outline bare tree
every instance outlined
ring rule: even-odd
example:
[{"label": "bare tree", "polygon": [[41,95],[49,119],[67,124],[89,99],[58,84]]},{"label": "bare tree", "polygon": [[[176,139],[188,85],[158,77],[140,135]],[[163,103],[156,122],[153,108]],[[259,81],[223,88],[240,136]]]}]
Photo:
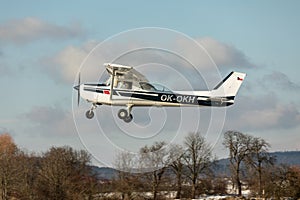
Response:
[{"label": "bare tree", "polygon": [[236,185],[238,189],[238,195],[242,195],[242,185],[240,176],[241,170],[241,165],[242,163],[247,157],[251,152],[251,148],[252,136],[247,135],[237,131],[227,131],[224,135],[224,141],[223,143],[225,147],[229,149],[229,155],[230,163],[232,171],[233,180]]},{"label": "bare tree", "polygon": [[118,175],[116,180],[114,181],[116,186],[116,190],[121,192],[122,194],[122,199],[132,199],[135,197],[134,196],[133,192],[139,190],[139,186],[141,186],[139,178],[140,178],[140,174],[137,173],[137,168],[136,159],[135,155],[129,152],[121,151],[123,152],[118,153],[115,162],[115,167],[118,171]]},{"label": "bare tree", "polygon": [[10,199],[12,194],[16,191],[16,184],[18,180],[18,177],[19,173],[17,160],[16,158],[19,152],[19,151],[13,140],[9,134],[1,134],[0,137],[0,183],[1,199],[4,200]]},{"label": "bare tree", "polygon": [[184,165],[184,158],[183,160],[184,152],[183,147],[180,145],[172,145],[169,152],[170,152],[169,154],[170,166],[172,170],[176,176],[176,184],[177,188],[176,199],[181,199],[182,194],[182,186]]},{"label": "bare tree", "polygon": [[263,186],[262,179],[262,175],[264,168],[265,167],[269,165],[273,165],[275,160],[268,152],[268,148],[271,146],[265,140],[261,138],[255,137],[256,138],[252,138],[252,140],[249,149],[250,147],[250,153],[247,155],[246,160],[247,164],[251,166],[256,172],[258,176],[258,193],[260,197],[262,194]]},{"label": "bare tree", "polygon": [[49,151],[44,154],[41,164],[38,176],[39,192],[40,198],[45,199],[53,199],[57,200],[64,199],[83,199],[90,195],[89,193],[88,195],[91,178],[88,169],[87,164],[90,160],[90,156],[84,151],[76,151],[69,147],[52,147]]},{"label": "bare tree", "polygon": [[162,181],[163,175],[164,174],[167,167],[169,165],[167,157],[168,152],[165,148],[165,142],[155,142],[152,146],[148,147],[149,146],[146,146],[140,149],[140,155],[141,153],[140,161],[144,170],[151,171],[151,172],[145,173],[143,174],[147,176],[145,177],[150,177],[152,185],[152,187],[153,199],[156,200],[157,198],[158,189]]},{"label": "bare tree", "polygon": [[290,196],[295,199],[299,199],[300,197],[300,167],[298,166],[292,166],[290,167],[289,168],[287,178],[289,186],[289,190],[290,190],[289,196]]},{"label": "bare tree", "polygon": [[33,154],[29,154],[21,151],[17,158],[18,162],[20,163],[19,165],[18,190],[19,196],[20,196],[25,200],[31,200],[38,199],[37,191],[38,189],[37,180],[40,161],[40,157],[37,156]]},{"label": "bare tree", "polygon": [[187,174],[187,178],[191,181],[192,185],[192,198],[195,198],[196,194],[196,189],[197,181],[199,177],[199,175],[209,168],[209,167],[212,162],[212,147],[208,144],[206,142],[203,136],[200,135],[200,133],[190,133],[185,139],[184,146],[185,144],[186,151],[185,149],[185,154],[183,157],[185,161],[188,170]]},{"label": "bare tree", "polygon": [[0,152],[3,154],[12,154],[16,152],[17,151],[17,147],[12,138],[8,133],[4,133],[0,135]]}]

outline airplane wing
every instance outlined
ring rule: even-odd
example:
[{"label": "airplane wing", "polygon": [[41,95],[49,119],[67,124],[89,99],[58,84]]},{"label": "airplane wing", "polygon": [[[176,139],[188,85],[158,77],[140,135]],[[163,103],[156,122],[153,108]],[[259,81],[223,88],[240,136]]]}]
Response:
[{"label": "airplane wing", "polygon": [[122,74],[126,73],[127,72],[133,68],[130,66],[121,65],[117,64],[109,63],[104,63],[104,65],[106,68],[106,69],[111,76],[113,72],[114,69],[116,73],[121,75]]},{"label": "airplane wing", "polygon": [[113,71],[114,70],[116,74],[114,75],[118,76],[118,79],[121,80],[131,80],[135,82],[149,82],[145,76],[136,70],[132,68],[134,67],[117,64],[109,63],[104,63],[104,65],[109,74],[112,75]]}]

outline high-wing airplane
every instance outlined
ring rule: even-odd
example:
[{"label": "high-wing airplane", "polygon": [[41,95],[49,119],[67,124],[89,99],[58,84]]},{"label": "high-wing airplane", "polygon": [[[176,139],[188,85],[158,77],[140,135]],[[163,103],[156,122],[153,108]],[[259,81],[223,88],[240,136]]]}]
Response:
[{"label": "high-wing airplane", "polygon": [[132,67],[123,65],[108,63],[103,64],[110,76],[106,82],[102,83],[80,83],[80,74],[78,80],[78,85],[74,86],[74,89],[78,91],[78,106],[81,97],[93,105],[86,113],[86,117],[91,120],[94,116],[93,110],[100,105],[124,106],[128,109],[120,109],[118,113],[118,117],[128,123],[132,121],[133,117],[131,113],[133,107],[138,106],[209,106],[222,107],[234,104],[234,99],[246,75],[246,73],[232,72],[212,90],[208,91],[172,91],[161,85],[157,84],[151,84],[146,78],[146,77]]}]

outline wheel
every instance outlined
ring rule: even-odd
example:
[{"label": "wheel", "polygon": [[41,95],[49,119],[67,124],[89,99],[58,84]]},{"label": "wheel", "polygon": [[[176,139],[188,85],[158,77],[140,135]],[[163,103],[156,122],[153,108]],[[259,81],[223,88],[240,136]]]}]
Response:
[{"label": "wheel", "polygon": [[123,109],[120,109],[118,113],[118,117],[121,119],[125,119],[128,115],[128,114],[127,110]]},{"label": "wheel", "polygon": [[132,121],[133,117],[131,113],[130,115],[126,117],[122,120],[124,120],[124,122],[128,123]]},{"label": "wheel", "polygon": [[86,113],[86,117],[89,119],[92,119],[94,116],[94,112],[92,110],[88,110]]}]

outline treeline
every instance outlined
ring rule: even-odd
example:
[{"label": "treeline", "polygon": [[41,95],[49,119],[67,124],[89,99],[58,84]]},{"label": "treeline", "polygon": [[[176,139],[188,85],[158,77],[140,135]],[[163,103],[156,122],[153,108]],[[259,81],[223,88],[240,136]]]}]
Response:
[{"label": "treeline", "polygon": [[103,192],[108,192],[112,191],[119,192],[122,199],[132,199],[141,198],[142,192],[152,192],[152,199],[164,199],[169,191],[176,191],[175,199],[186,198],[196,198],[202,195],[226,195],[228,192],[237,196],[242,196],[242,190],[250,190],[251,194],[247,197],[270,198],[279,199],[283,197],[300,198],[300,168],[295,166],[281,165],[276,165],[276,158],[270,155],[269,150],[270,144],[263,139],[236,131],[227,131],[224,135],[223,144],[229,152],[229,163],[228,167],[231,173],[229,177],[225,174],[215,174],[218,163],[215,157],[212,153],[212,146],[198,133],[191,133],[185,137],[183,144],[179,145],[168,146],[163,142],[157,142],[152,145],[141,148],[139,154],[135,156],[129,153],[121,152],[117,158],[115,167],[119,170],[118,175],[112,182],[104,184],[108,187]]},{"label": "treeline", "polygon": [[77,151],[69,147],[53,147],[40,156],[33,154],[29,154],[19,149],[8,134],[1,134],[0,139],[0,200],[17,199],[27,200],[43,199],[47,200],[80,199],[93,199],[93,195],[99,191],[98,181],[88,165],[90,161],[90,155],[84,151]]},{"label": "treeline", "polygon": [[[115,167],[118,171],[117,176],[112,180],[99,180],[90,164],[91,158],[88,152],[75,150],[70,147],[52,147],[41,155],[29,154],[19,149],[8,134],[0,135],[0,200],[15,199],[31,200],[36,199],[52,199],[56,200],[73,199],[166,199],[171,192],[176,193],[176,198],[194,198],[204,195],[227,194],[230,190],[240,196],[244,188],[251,191],[251,197],[279,198],[283,197],[300,198],[300,171],[299,167],[276,165],[275,160],[268,152],[270,145],[263,139],[235,131],[228,131],[224,134],[223,145],[228,149],[230,162],[228,166],[231,172],[229,177],[224,174],[214,174],[215,170],[218,166],[216,159],[212,152],[212,146],[198,133],[191,133],[186,136],[182,144],[168,145],[164,142],[156,142],[149,146],[142,147],[138,153],[120,152],[115,160]],[[152,195],[144,195],[147,193]]]}]

